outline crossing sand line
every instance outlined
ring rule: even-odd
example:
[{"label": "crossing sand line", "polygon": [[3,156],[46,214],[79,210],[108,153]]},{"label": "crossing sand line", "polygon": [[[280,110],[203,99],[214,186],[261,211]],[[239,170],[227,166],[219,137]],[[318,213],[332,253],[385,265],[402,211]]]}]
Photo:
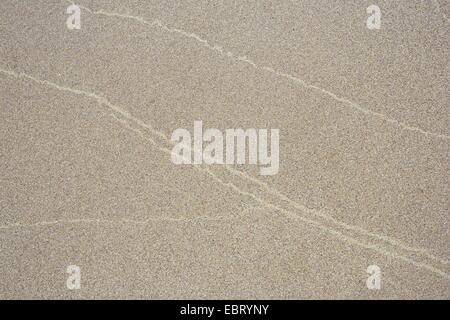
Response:
[{"label": "crossing sand line", "polygon": [[416,252],[424,255],[431,259],[443,264],[447,264],[450,265],[450,260],[439,258],[429,253],[426,249],[410,247],[397,240],[384,235],[377,234],[369,231],[361,227],[347,224],[334,218],[331,214],[327,214],[322,210],[313,209],[292,200],[275,188],[271,187],[266,183],[256,178],[241,171],[234,169],[227,165],[226,168],[229,172],[242,178],[253,182],[261,186],[272,194],[277,196],[282,200],[286,202],[290,205],[299,210],[322,218],[331,222],[345,229],[361,233],[369,237],[372,237],[385,242],[391,245],[396,246],[404,250],[409,251]]},{"label": "crossing sand line", "polygon": [[[428,250],[420,248],[416,248],[403,244],[397,240],[391,238],[383,235],[376,234],[358,226],[350,225],[336,219],[330,215],[320,210],[309,208],[292,200],[273,187],[258,179],[239,170],[234,169],[232,166],[224,165],[225,168],[231,173],[242,178],[255,183],[261,186],[272,194],[277,196],[284,201],[288,203],[298,210],[323,218],[330,221],[335,224],[348,230],[358,232],[370,237],[372,237],[398,247],[404,250],[409,251],[417,252],[426,256],[431,259],[443,264],[450,264],[449,260],[439,258],[429,253]],[[137,129],[133,128],[127,124],[125,124],[129,129],[135,131],[140,136],[145,139],[146,138],[142,132]],[[162,151],[170,155],[172,150],[165,148],[158,148]],[[233,188],[216,176],[215,179],[222,184]],[[147,137],[154,145],[159,147],[155,141],[149,137]],[[206,168],[197,166],[194,168],[199,168],[202,170],[210,171]],[[124,121],[116,117],[116,119],[122,122]],[[209,171],[210,176],[214,174]],[[165,140],[171,143],[166,137]],[[149,128],[147,124],[145,128]],[[246,196],[250,196],[247,192]],[[240,190],[235,190],[236,191],[242,191]]]},{"label": "crossing sand line", "polygon": [[[380,247],[376,244],[367,244],[321,223],[299,215],[271,203],[264,200],[252,193],[242,190],[231,182],[225,182],[214,174],[210,169],[199,166],[193,166],[199,170],[205,171],[214,178],[213,179],[237,192],[239,194],[251,198],[261,205],[273,210],[281,212],[288,216],[314,226],[328,232],[341,240],[358,245],[364,248],[371,249],[375,251],[391,257],[395,257],[401,260],[412,264],[416,266],[430,271],[450,279],[450,275],[445,272],[425,263],[419,262],[401,254],[394,253]],[[130,121],[147,130],[153,133],[157,132],[159,137],[165,137],[165,135],[132,115],[118,106],[113,104],[105,98],[95,93],[63,86],[49,81],[39,79],[24,73],[18,73],[8,70],[0,69],[0,73],[2,73],[19,79],[24,78],[31,80],[37,83],[52,87],[58,90],[67,92],[95,99],[99,105],[104,105],[111,109]],[[171,153],[170,149],[159,146],[154,139],[147,137],[142,134],[141,136],[151,143],[160,150],[166,153]],[[443,259],[435,257],[430,254],[435,260],[439,261]],[[240,173],[240,171],[229,167],[229,170],[235,170]],[[145,123],[145,127],[140,125]]]},{"label": "crossing sand line", "polygon": [[[375,251],[386,256],[398,259],[411,264],[419,268],[425,269],[441,276],[449,280],[450,280],[450,274],[447,273],[429,264],[416,261],[404,255],[391,252],[379,247],[375,244],[367,244],[324,225],[317,221],[312,220],[293,213],[269,202],[268,202],[253,194],[242,190],[232,183],[230,182],[226,183],[215,175],[211,170],[197,166],[193,167],[199,170],[204,170],[220,183],[225,186],[231,188],[240,194],[251,198],[261,205],[269,209],[281,212],[292,219],[299,220],[322,230],[323,231],[331,234],[340,240],[346,242],[371,250]],[[440,262],[448,263],[449,262],[429,254],[428,253],[427,257]],[[144,139],[153,143],[152,140],[146,138],[145,135],[140,132],[139,136]],[[427,252],[423,249],[414,249],[416,251]],[[169,153],[171,150],[166,149],[163,151]],[[139,130],[135,129],[133,130],[139,132]]]},{"label": "crossing sand line", "polygon": [[[157,19],[149,21],[142,17],[100,10],[95,11],[83,6],[79,5],[79,7],[94,15],[100,15],[136,21],[140,23],[159,28],[170,33],[176,33],[188,38],[193,39],[208,49],[228,58],[235,61],[241,61],[251,66],[256,69],[267,71],[275,75],[292,81],[307,89],[310,89],[328,96],[335,100],[340,102],[347,106],[364,114],[375,117],[385,122],[399,127],[404,130],[415,132],[428,136],[441,139],[450,140],[450,136],[443,134],[426,131],[418,127],[412,126],[387,116],[383,114],[366,108],[355,102],[343,97],[341,97],[330,91],[316,85],[310,84],[298,77],[287,73],[277,71],[269,66],[261,66],[251,59],[246,56],[240,56],[224,49],[222,46],[209,44],[209,41],[194,33],[189,32],[182,29],[167,26]],[[73,4],[70,0],[69,2]]]}]

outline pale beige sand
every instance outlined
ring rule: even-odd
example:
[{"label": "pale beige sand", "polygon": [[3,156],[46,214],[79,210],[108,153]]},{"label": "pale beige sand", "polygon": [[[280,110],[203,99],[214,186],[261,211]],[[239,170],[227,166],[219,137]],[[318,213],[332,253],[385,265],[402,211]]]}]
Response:
[{"label": "pale beige sand", "polygon": [[[68,30],[65,25],[67,1],[0,1],[0,133],[1,137],[0,190],[0,298],[218,298],[359,299],[450,298],[450,273],[448,219],[449,178],[448,7],[443,1],[376,1],[382,10],[382,29],[376,32],[365,28],[366,8],[374,1],[232,1],[223,3],[203,1],[81,1],[92,12],[82,11],[82,30]],[[166,139],[177,127],[192,129],[194,120],[202,120],[207,128],[280,128],[280,173],[272,177],[259,176],[256,166],[217,167],[179,167],[171,163]],[[66,266],[74,264],[82,268],[82,290],[69,291],[66,287]],[[367,290],[367,267],[374,264],[382,269],[382,290]]]}]

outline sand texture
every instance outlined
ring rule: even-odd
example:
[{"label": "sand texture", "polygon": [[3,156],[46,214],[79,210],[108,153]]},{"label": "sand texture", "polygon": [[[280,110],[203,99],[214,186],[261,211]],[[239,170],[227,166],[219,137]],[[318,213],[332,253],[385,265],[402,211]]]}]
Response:
[{"label": "sand texture", "polygon": [[[81,0],[81,29],[70,30],[66,25],[68,1],[29,1],[1,0],[0,13],[0,298],[7,299],[133,299],[450,299],[449,192],[450,116],[449,93],[449,1],[376,1],[382,12],[380,30],[368,30],[366,8],[375,1],[310,0],[306,1],[198,1]],[[175,165],[171,160],[171,133],[178,128],[192,129],[195,120],[201,120],[206,128],[279,128],[280,166],[277,175],[261,176],[256,165]],[[381,269],[381,289],[372,291],[366,286],[367,268],[373,264]],[[69,290],[66,286],[69,265],[80,266],[81,290]]]}]

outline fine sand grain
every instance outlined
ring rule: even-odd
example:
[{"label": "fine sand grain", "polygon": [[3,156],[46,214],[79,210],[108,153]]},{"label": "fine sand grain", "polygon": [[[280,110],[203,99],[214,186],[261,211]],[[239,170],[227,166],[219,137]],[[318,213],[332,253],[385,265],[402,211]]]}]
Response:
[{"label": "fine sand grain", "polygon": [[[449,220],[449,48],[448,35],[450,7],[446,1],[337,1],[323,0],[293,1],[137,1],[81,1],[81,30],[69,30],[66,25],[68,1],[35,0],[31,1],[1,0],[0,11],[0,299],[76,299],[80,298],[213,299],[450,299]],[[178,128],[192,129],[195,120],[202,120],[206,128],[278,128],[280,132],[280,167],[277,175],[263,177],[255,165],[174,165],[171,160],[171,133]],[[366,8],[375,2],[382,10],[380,30],[368,30]],[[80,266],[81,290],[69,290],[66,286],[68,265]],[[381,289],[369,291],[367,267],[377,265],[381,272]]]}]

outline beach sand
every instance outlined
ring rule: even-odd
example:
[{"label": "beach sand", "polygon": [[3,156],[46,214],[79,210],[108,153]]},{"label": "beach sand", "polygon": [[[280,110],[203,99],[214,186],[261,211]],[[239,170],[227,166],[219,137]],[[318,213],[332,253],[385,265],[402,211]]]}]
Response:
[{"label": "beach sand", "polygon": [[[67,29],[67,1],[5,1],[0,2],[0,177],[0,299],[118,299],[450,299],[449,224],[449,138],[448,33],[450,9],[443,1],[376,1],[382,12],[380,30],[369,30],[366,25],[368,1],[183,1],[81,1],[81,30]],[[202,120],[206,128],[278,128],[280,132],[280,168],[277,175],[261,176],[257,165],[179,165],[172,164],[170,136],[178,127],[192,130],[195,120]],[[68,290],[66,268],[75,264],[81,269],[81,290]],[[367,268],[373,264],[381,269],[381,289],[369,290]]]}]

